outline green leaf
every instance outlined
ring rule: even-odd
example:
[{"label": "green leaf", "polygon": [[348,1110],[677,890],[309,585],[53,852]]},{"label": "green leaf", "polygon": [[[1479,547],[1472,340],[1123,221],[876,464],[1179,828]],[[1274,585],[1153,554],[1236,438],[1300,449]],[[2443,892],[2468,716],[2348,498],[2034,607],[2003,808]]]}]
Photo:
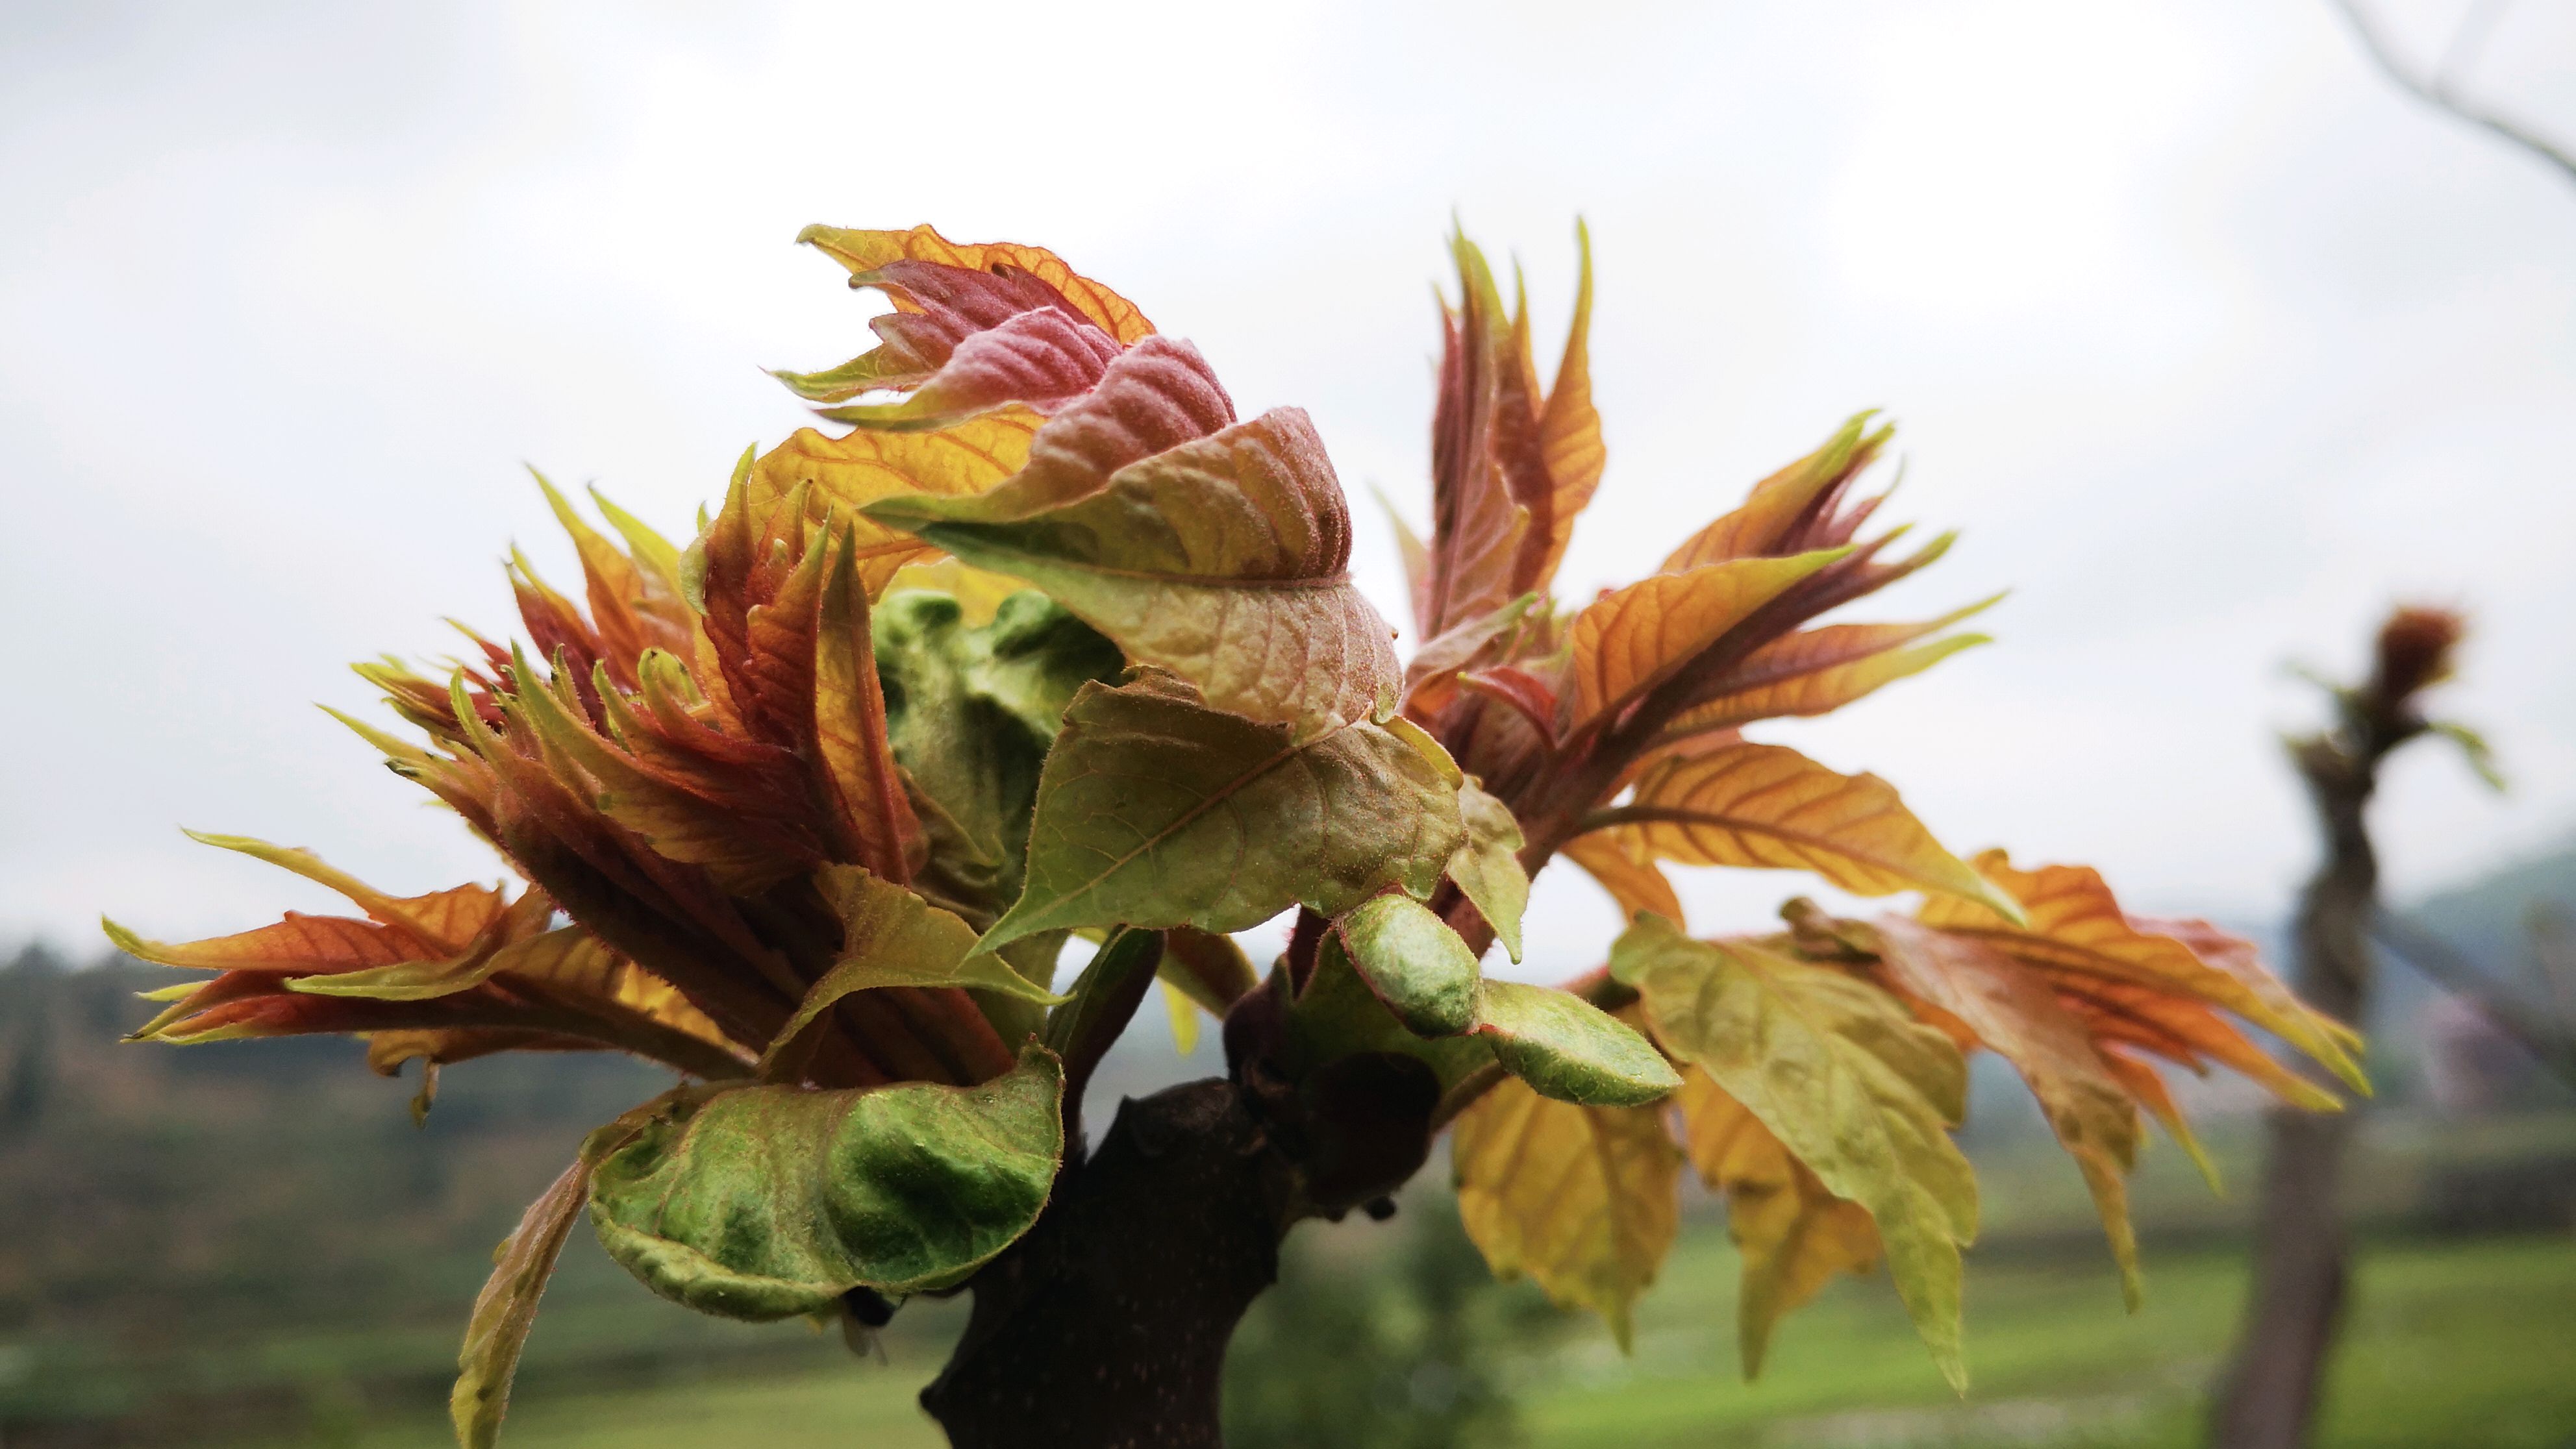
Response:
[{"label": "green leaf", "polygon": [[1021,892],[1030,820],[1042,765],[1068,703],[1085,681],[1115,678],[1125,664],[1116,646],[1039,593],[1024,590],[1001,601],[988,626],[968,628],[960,602],[947,594],[898,588],[873,610],[873,635],[892,751],[927,808],[921,812],[931,855],[914,886],[981,929],[989,926]]},{"label": "green leaf", "polygon": [[1121,645],[1133,660],[1172,671],[1198,686],[1211,707],[1291,727],[1301,739],[1392,711],[1402,679],[1387,625],[1347,576],[1350,530],[1347,508],[1320,440],[1302,410],[1281,409],[1144,457],[1116,471],[1099,490],[1067,499],[1047,469],[1035,467],[986,494],[951,497],[912,493],[869,505],[870,518],[901,528],[980,567],[1030,580]]},{"label": "green leaf", "polygon": [[1423,899],[1434,890],[1463,836],[1454,784],[1443,779],[1442,765],[1394,732],[1362,721],[1299,744],[1286,726],[1265,725],[1204,706],[1168,676],[1145,675],[1120,689],[1086,685],[1067,712],[1065,731],[1046,761],[1030,836],[1027,890],[983,940],[987,949],[1037,931],[1123,924],[1154,928],[1184,925],[1219,933],[1248,928],[1295,904],[1335,917],[1389,885]]},{"label": "green leaf", "polygon": [[1636,1106],[1660,1100],[1680,1085],[1680,1078],[1655,1047],[1627,1025],[1569,992],[1517,982],[1493,980],[1484,983],[1475,1032],[1491,1041],[1497,1062],[1546,1098],[1592,1106]]},{"label": "green leaf", "polygon": [[1676,1056],[1699,1065],[1804,1163],[1833,1195],[1857,1201],[1869,1212],[1886,1247],[1891,1276],[1944,1377],[1964,1392],[1960,1337],[1961,1245],[1974,1238],[1978,1199],[1973,1172],[1946,1132],[1964,1113],[1967,1068],[1956,1046],[1938,1030],[1917,1023],[1893,995],[1834,968],[1812,964],[1745,941],[1690,941],[1669,922],[1645,915],[1613,945],[1613,977],[1636,988],[1655,1035]]},{"label": "green leaf", "polygon": [[476,1299],[459,1360],[459,1375],[451,1391],[450,1412],[460,1449],[491,1449],[503,1420],[517,1364],[562,1247],[589,1191],[593,1171],[587,1159],[573,1163],[529,1206],[517,1228],[499,1249],[493,1272]]},{"label": "green leaf", "polygon": [[1470,779],[1460,789],[1460,811],[1467,838],[1449,864],[1448,876],[1484,916],[1514,963],[1522,959],[1521,921],[1529,898],[1530,882],[1517,857],[1525,842],[1518,822],[1509,807]]},{"label": "green leaf", "polygon": [[1350,960],[1362,979],[1407,1029],[1422,1037],[1447,1037],[1466,1032],[1476,1024],[1479,977],[1477,958],[1453,929],[1422,904],[1402,895],[1373,897],[1336,923]]},{"label": "green leaf", "polygon": [[2477,730],[2456,721],[2434,721],[2428,726],[2432,732],[2450,741],[2459,748],[2472,771],[2491,789],[2500,793],[2507,789],[2507,782],[2496,763],[2491,746]]},{"label": "green leaf", "polygon": [[[1281,1054],[1281,1067],[1293,1079],[1303,1079],[1328,1062],[1351,1055],[1382,1052],[1409,1056],[1428,1064],[1444,1094],[1481,1070],[1490,1072],[1495,1057],[1488,1040],[1472,1034],[1427,1039],[1408,1030],[1360,977],[1337,933],[1327,932],[1319,947],[1315,968],[1287,1011],[1287,1039]],[[1285,990],[1283,978],[1276,972],[1265,989]]]},{"label": "green leaf", "polygon": [[590,1214],[611,1257],[660,1295],[715,1316],[761,1321],[823,1311],[854,1286],[900,1295],[955,1285],[1026,1231],[1045,1204],[1062,1155],[1061,1068],[1054,1055],[1032,1045],[1014,1071],[970,1089],[917,1083],[827,1093],[774,1085],[676,1093],[659,1113],[602,1147],[590,1196]]},{"label": "green leaf", "polygon": [[861,990],[898,986],[975,988],[1048,1006],[1063,1000],[995,955],[975,951],[975,930],[953,913],[934,907],[912,892],[852,866],[828,866],[817,872],[816,883],[844,928],[840,954],[764,1052],[760,1071],[767,1077],[792,1056],[791,1048],[822,1013],[846,996]]}]

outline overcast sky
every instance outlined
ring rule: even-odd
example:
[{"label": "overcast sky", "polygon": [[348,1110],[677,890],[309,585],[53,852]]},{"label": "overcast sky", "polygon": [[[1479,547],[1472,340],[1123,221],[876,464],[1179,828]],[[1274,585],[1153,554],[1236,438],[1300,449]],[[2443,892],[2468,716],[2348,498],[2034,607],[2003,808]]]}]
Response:
[{"label": "overcast sky", "polygon": [[[1889,409],[1910,465],[1896,514],[1965,533],[1951,557],[1862,616],[1916,618],[2009,586],[1983,648],[1824,723],[1763,730],[1840,768],[1884,773],[1950,845],[2097,863],[2138,904],[2261,917],[2282,911],[2312,848],[2275,733],[2315,714],[2284,660],[2354,671],[2367,625],[2396,596],[2464,603],[2478,621],[2466,677],[2442,706],[2489,732],[2516,787],[2498,800],[2432,747],[2396,766],[2378,811],[2393,885],[2417,893],[2563,839],[2576,824],[2576,186],[2401,96],[2371,71],[2323,0],[1945,4],[1068,6],[16,4],[0,10],[0,578],[15,686],[0,735],[0,942],[37,933],[86,953],[102,909],[155,936],[238,928],[323,899],[268,868],[185,842],[179,824],[299,844],[406,892],[499,873],[488,854],[311,705],[373,707],[348,660],[449,650],[441,616],[508,628],[500,554],[517,539],[562,583],[576,574],[521,464],[610,495],[679,534],[745,443],[778,441],[802,414],[759,368],[834,364],[863,347],[869,304],[792,236],[808,221],[1045,243],[1204,348],[1246,414],[1291,402],[1312,410],[1355,497],[1372,481],[1425,517],[1433,304],[1449,219],[1525,263],[1550,356],[1570,299],[1573,219],[1588,217],[1598,252],[1596,374],[1611,466],[1565,566],[1570,593],[1626,578],[1861,406]],[[2504,10],[2472,73],[2499,102],[2576,135],[2576,6],[2526,0]],[[1540,975],[1586,966],[1612,915],[1587,885],[1549,875],[1535,909]],[[1751,925],[1796,879],[1745,875],[1689,887],[1697,927]],[[1387,531],[1363,505],[1358,567],[1392,618],[1402,614]],[[2409,43],[2437,51],[2456,3],[2398,12]]]}]

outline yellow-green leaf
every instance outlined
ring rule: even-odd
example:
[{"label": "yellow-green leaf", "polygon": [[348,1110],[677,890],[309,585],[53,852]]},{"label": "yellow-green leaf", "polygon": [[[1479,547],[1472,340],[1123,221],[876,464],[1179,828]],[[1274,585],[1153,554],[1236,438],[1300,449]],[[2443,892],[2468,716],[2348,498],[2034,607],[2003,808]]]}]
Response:
[{"label": "yellow-green leaf", "polygon": [[1469,779],[1460,788],[1460,811],[1467,838],[1449,864],[1449,877],[1484,916],[1514,963],[1522,957],[1521,923],[1531,885],[1517,858],[1525,842],[1518,822],[1509,807]]},{"label": "yellow-green leaf", "polygon": [[1961,1245],[1974,1238],[1978,1199],[1972,1169],[1947,1134],[1965,1111],[1966,1067],[1956,1046],[1941,1032],[1915,1022],[1897,998],[1838,969],[1803,961],[1746,941],[1700,942],[1683,937],[1668,923],[1646,916],[1621,937],[1612,951],[1613,976],[1637,989],[1648,1021],[1665,1049],[1699,1067],[1785,1144],[1835,1196],[1852,1199],[1868,1210],[1887,1249],[1892,1277],[1934,1359],[1954,1387],[1965,1388],[1960,1343]]},{"label": "yellow-green leaf", "polygon": [[1566,991],[1507,980],[1485,981],[1478,1007],[1475,1034],[1490,1041],[1496,1060],[1508,1071],[1548,1098],[1587,1105],[1637,1106],[1663,1099],[1679,1084],[1672,1067],[1648,1040],[1619,1019]]},{"label": "yellow-green leaf", "polygon": [[953,1285],[1005,1248],[1031,1226],[1049,1195],[1062,1152],[1061,1068],[1055,1055],[1031,1045],[1012,1071],[974,1088],[910,1083],[860,1090],[816,1091],[785,1085],[676,1092],[644,1122],[625,1124],[598,1142],[590,1212],[610,1256],[661,1296],[713,1315],[759,1322],[827,1310],[855,1286],[901,1295]]},{"label": "yellow-green leaf", "polygon": [[489,1449],[496,1443],[519,1358],[534,1321],[542,1295],[573,1223],[579,1218],[590,1188],[591,1166],[586,1159],[573,1163],[527,1208],[517,1228],[502,1245],[492,1273],[474,1303],[450,1400],[451,1417],[460,1449]]},{"label": "yellow-green leaf", "polygon": [[1024,977],[1000,957],[975,950],[976,932],[958,916],[928,904],[920,896],[854,866],[829,866],[816,873],[816,882],[843,927],[840,952],[763,1054],[761,1074],[774,1077],[793,1061],[792,1047],[821,1014],[855,991],[893,987],[968,987],[1050,1006],[1064,999]]},{"label": "yellow-green leaf", "polygon": [[1599,1311],[1624,1349],[1632,1342],[1630,1306],[1652,1281],[1677,1232],[1679,1155],[1659,1109],[1651,1107],[1585,1106],[1546,1098],[1521,1081],[1506,1079],[1477,1101],[1456,1119],[1452,1158],[1462,1222],[1498,1277],[1531,1276],[1557,1303]]},{"label": "yellow-green leaf", "polygon": [[1738,1324],[1740,1360],[1745,1379],[1758,1377],[1772,1332],[1781,1318],[1812,1299],[1836,1273],[1862,1274],[1874,1267],[1882,1250],[1869,1213],[1856,1202],[1835,1197],[1758,1119],[1716,1085],[1702,1069],[1687,1069],[1675,1101],[1683,1119],[1685,1152],[1705,1183],[1726,1196],[1728,1228],[1741,1256]]},{"label": "yellow-green leaf", "polygon": [[1404,895],[1377,896],[1361,904],[1336,923],[1354,969],[1406,1028],[1423,1037],[1455,1036],[1470,1029],[1477,1021],[1479,977],[1477,958],[1453,929],[1422,904]]},{"label": "yellow-green leaf", "polygon": [[1286,726],[1261,724],[1202,705],[1170,678],[1147,675],[1117,690],[1087,684],[1066,711],[1064,731],[1045,761],[1030,838],[1026,890],[983,940],[986,949],[1042,930],[1125,924],[1151,928],[1185,924],[1218,934],[1248,928],[1297,903],[1334,917],[1391,884],[1420,899],[1434,891],[1462,839],[1455,784],[1406,739],[1363,721],[1299,744]]},{"label": "yellow-green leaf", "polygon": [[872,594],[881,591],[905,563],[926,556],[925,546],[911,535],[866,518],[860,510],[879,500],[900,495],[965,496],[984,492],[1022,469],[1043,419],[1030,409],[1009,407],[932,431],[880,432],[862,429],[837,438],[805,428],[753,462],[744,484],[741,506],[750,520],[763,520],[800,487],[805,489],[807,516],[818,523],[827,510],[854,523],[853,560]]},{"label": "yellow-green leaf", "polygon": [[1186,1057],[1194,1054],[1199,1040],[1199,1005],[1191,994],[1158,968],[1158,985],[1164,1000],[1177,1054]]},{"label": "yellow-green leaf", "polygon": [[1892,427],[1868,431],[1869,412],[1851,417],[1823,447],[1758,483],[1744,505],[1701,529],[1664,560],[1658,572],[1674,573],[1725,561],[1775,553],[1794,525],[1820,497],[1867,467],[1892,437]]},{"label": "yellow-green leaf", "polygon": [[1176,672],[1200,688],[1210,705],[1259,720],[1293,725],[1303,737],[1392,710],[1401,679],[1388,627],[1348,578],[1348,510],[1320,440],[1302,410],[1281,409],[1154,453],[1115,471],[1100,490],[1068,499],[1018,483],[975,497],[896,496],[870,506],[870,517],[904,529],[980,567],[1027,579],[1120,644],[1132,659]]}]

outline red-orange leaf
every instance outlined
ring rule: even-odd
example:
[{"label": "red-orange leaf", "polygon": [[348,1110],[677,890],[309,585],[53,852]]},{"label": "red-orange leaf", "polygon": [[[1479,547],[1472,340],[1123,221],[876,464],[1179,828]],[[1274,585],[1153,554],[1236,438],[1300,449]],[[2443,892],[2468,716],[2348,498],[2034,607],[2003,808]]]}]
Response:
[{"label": "red-orange leaf", "polygon": [[1049,249],[1014,243],[953,243],[926,224],[902,231],[842,229],[818,225],[806,227],[797,241],[816,246],[856,275],[871,272],[902,259],[988,273],[998,266],[1016,267],[1049,286],[1087,318],[1124,344],[1132,344],[1155,330],[1134,304],[1102,284],[1076,273]]},{"label": "red-orange leaf", "polygon": [[855,543],[844,543],[824,587],[815,645],[815,736],[851,859],[883,879],[899,884],[911,879],[911,855],[919,844],[920,826],[909,803],[888,739],[885,704],[872,645],[868,597],[855,566]]},{"label": "red-orange leaf", "polygon": [[1896,987],[1964,1024],[1980,1042],[2011,1062],[2035,1095],[2056,1136],[2078,1165],[2104,1223],[2132,1312],[2141,1301],[2135,1237],[2128,1213],[2125,1177],[2134,1165],[2141,1135],[2138,1108],[2078,1017],[2060,1001],[2045,979],[1981,942],[1890,916],[1875,923],[1883,964]]},{"label": "red-orange leaf", "polygon": [[[2055,865],[2026,871],[2013,868],[2004,852],[1995,849],[1977,857],[1977,868],[2023,904],[2029,925],[2018,928],[1973,901],[1928,899],[1918,918],[1943,930],[1975,937],[2052,976],[2062,990],[2079,994],[2087,1007],[2140,1045],[2183,1059],[2200,1052],[2255,1075],[2288,1094],[2312,1099],[2323,1094],[2291,1086],[2295,1081],[2208,1010],[2219,1007],[2289,1042],[2360,1091],[2368,1084],[2352,1054],[2359,1035],[2299,1001],[2255,959],[2250,947],[2202,923],[2168,923],[2128,917],[2099,875],[2086,867]],[[2201,947],[2164,929],[2168,925],[2198,940]]]},{"label": "red-orange leaf", "polygon": [[1711,682],[1706,699],[1683,712],[1665,729],[1663,738],[1672,739],[1736,728],[1765,718],[1817,716],[1838,709],[1890,683],[1923,670],[1956,652],[1991,641],[1983,634],[1962,634],[1915,644],[1994,602],[1988,600],[1925,623],[1905,625],[1832,625],[1789,634],[1765,644]]},{"label": "red-orange leaf", "polygon": [[1877,456],[1892,435],[1892,429],[1866,430],[1869,413],[1852,417],[1823,447],[1758,483],[1745,504],[1701,529],[1665,559],[1657,571],[1670,574],[1729,560],[1804,551],[1846,543],[1862,519],[1853,516],[1830,542],[1809,539],[1830,516],[1842,492]]},{"label": "red-orange leaf", "polygon": [[1777,558],[1755,557],[1730,560],[1677,572],[1660,573],[1613,592],[1583,608],[1571,629],[1576,695],[1569,728],[1578,730],[1597,720],[1605,720],[1701,658],[1764,605],[1844,555],[1840,549]]},{"label": "red-orange leaf", "polygon": [[1605,831],[1579,837],[1558,852],[1592,876],[1612,897],[1625,920],[1642,911],[1660,915],[1680,926],[1685,921],[1683,908],[1673,888],[1650,857],[1634,854],[1628,849],[1629,839],[1625,832]]},{"label": "red-orange leaf", "polygon": [[1603,475],[1607,459],[1599,415],[1593,404],[1589,371],[1588,334],[1592,308],[1592,262],[1588,228],[1578,221],[1579,277],[1576,305],[1562,358],[1539,417],[1537,441],[1541,462],[1551,487],[1544,532],[1534,529],[1523,549],[1538,545],[1535,562],[1522,570],[1527,587],[1543,589],[1552,581],[1566,549],[1576,519],[1588,505]]},{"label": "red-orange leaf", "polygon": [[1873,775],[1844,776],[1784,747],[1739,742],[1704,754],[1669,757],[1647,769],[1637,782],[1633,803],[1599,816],[1632,832],[1629,852],[1691,865],[1812,870],[1841,888],[1868,896],[1920,889],[1974,900],[1998,918],[2014,904],[1979,872],[1946,850],[1904,806],[1892,787]]}]

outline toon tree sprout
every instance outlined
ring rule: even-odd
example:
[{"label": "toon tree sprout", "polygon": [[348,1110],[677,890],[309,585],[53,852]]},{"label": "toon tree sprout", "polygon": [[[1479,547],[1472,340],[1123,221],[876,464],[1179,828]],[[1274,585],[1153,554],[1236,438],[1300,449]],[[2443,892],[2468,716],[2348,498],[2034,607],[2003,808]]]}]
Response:
[{"label": "toon tree sprout", "polygon": [[[1749,1374],[1777,1320],[1838,1274],[1883,1262],[1944,1375],[1961,1384],[1961,1249],[1977,1226],[1975,1178],[1950,1135],[1964,1112],[1967,1052],[1990,1048],[2019,1068],[2094,1195],[2132,1303],[2138,1286],[2123,1186],[2149,1115],[2196,1153],[2155,1062],[2238,1070],[2307,1108],[2338,1102],[2243,1034],[2264,1029],[2359,1088],[2355,1036],[2292,998],[2242,942],[2201,923],[2128,916],[2092,870],[1953,855],[1876,776],[1842,774],[1743,728],[1828,712],[1982,640],[1954,628],[1980,605],[1916,623],[1814,622],[1937,559],[1948,536],[1900,557],[1858,488],[1891,434],[1856,417],[1628,586],[1561,603],[1550,583],[1606,459],[1588,376],[1589,248],[1563,359],[1541,388],[1527,320],[1462,236],[1439,373],[1430,540],[1405,539],[1417,646],[1407,659],[1346,572],[1351,518],[1321,438],[1297,408],[1241,419],[1203,355],[1042,248],[949,243],[929,228],[802,235],[892,302],[870,351],[833,369],[780,376],[832,425],[744,455],[716,513],[683,548],[601,499],[604,533],[547,487],[586,575],[580,604],[511,560],[526,643],[470,637],[471,657],[432,676],[393,660],[359,666],[415,736],[347,723],[497,849],[524,885],[388,896],[295,849],[207,836],[337,889],[357,908],[183,945],[109,932],[139,958],[219,974],[178,988],[137,1037],[161,1041],[353,1033],[384,1073],[420,1061],[425,1112],[442,1068],[502,1050],[615,1050],[667,1064],[688,1080],[595,1131],[508,1241],[471,1317],[451,1407],[462,1444],[491,1444],[551,1264],[578,1218],[652,1292],[712,1315],[878,1325],[909,1296],[973,1291],[970,1326],[923,1402],[958,1445],[1215,1445],[1224,1347],[1296,1221],[1378,1204],[1450,1130],[1461,1214],[1490,1265],[1603,1315],[1618,1338],[1674,1236],[1684,1167],[1724,1194],[1744,1262],[1740,1338]],[[1078,1108],[1091,1071],[1155,985],[1222,1019],[1228,1074],[1130,1102],[1088,1155]],[[1561,857],[1602,882],[1631,922],[1597,971],[1554,989],[1481,975],[1492,945],[1517,959],[1530,877]],[[1690,936],[1666,866],[1800,869],[1864,898],[1920,893],[1918,910],[1857,921],[1793,900],[1774,929]],[[1289,950],[1263,975],[1227,936],[1293,909]],[[1072,935],[1097,947],[1067,996],[1049,990]]]}]

